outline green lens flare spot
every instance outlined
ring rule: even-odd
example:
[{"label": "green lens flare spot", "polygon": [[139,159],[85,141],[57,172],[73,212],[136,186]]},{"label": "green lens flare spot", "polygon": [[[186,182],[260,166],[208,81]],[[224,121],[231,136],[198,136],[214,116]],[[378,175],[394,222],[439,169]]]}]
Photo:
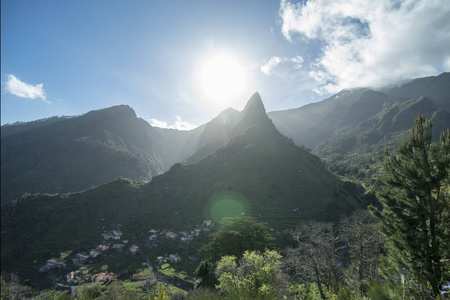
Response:
[{"label": "green lens flare spot", "polygon": [[241,194],[233,192],[222,193],[216,194],[211,198],[206,208],[204,216],[210,218],[215,222],[219,222],[222,218],[229,217],[236,217],[241,216],[245,213],[246,203],[245,198]]}]

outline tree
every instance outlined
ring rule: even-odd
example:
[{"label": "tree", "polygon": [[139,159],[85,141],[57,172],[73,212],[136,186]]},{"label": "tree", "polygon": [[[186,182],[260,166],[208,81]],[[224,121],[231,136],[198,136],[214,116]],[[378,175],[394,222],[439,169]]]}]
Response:
[{"label": "tree", "polygon": [[405,139],[403,143],[398,147],[396,154],[392,155],[386,150],[384,168],[386,175],[384,179],[386,186],[379,194],[379,199],[383,207],[381,212],[371,206],[371,210],[380,222],[380,230],[389,240],[388,244],[390,263],[395,265],[400,270],[405,268],[411,271],[415,279],[429,289],[432,296],[436,297],[439,293],[438,287],[443,279],[443,270],[448,274],[448,269],[443,268],[442,262],[449,260],[447,247],[449,242],[448,220],[449,210],[449,199],[450,139],[449,131],[442,133],[439,142],[432,142],[432,123],[419,114],[415,120],[409,140]]},{"label": "tree", "polygon": [[235,218],[225,218],[222,222],[220,229],[216,232],[212,234],[210,242],[201,249],[206,252],[212,261],[218,261],[222,256],[231,255],[241,258],[245,250],[264,252],[267,248],[272,250],[274,238],[267,232],[266,227],[262,224],[257,222],[255,218],[249,217],[239,217]]},{"label": "tree", "polygon": [[201,278],[201,281],[200,286],[202,286],[210,288],[214,288],[217,283],[218,283],[215,274],[216,267],[215,264],[207,260],[203,260],[196,269],[195,274],[197,278]]},{"label": "tree", "polygon": [[286,249],[286,263],[287,271],[294,280],[300,280],[304,282],[315,282],[319,290],[322,299],[326,299],[323,289],[323,283],[329,288],[333,282],[337,282],[337,277],[338,263],[336,258],[336,254],[339,249],[337,246],[339,238],[334,235],[332,223],[323,223],[314,221],[310,221],[301,225],[296,229],[291,232],[291,236],[296,243],[296,247]]},{"label": "tree", "polygon": [[369,282],[378,280],[378,271],[379,259],[385,239],[376,227],[376,219],[366,210],[355,210],[349,217],[342,220],[341,223],[342,236],[348,246],[350,253],[350,262],[344,271],[346,283],[352,286],[360,286],[360,297],[363,297],[364,286],[368,286]]},{"label": "tree", "polygon": [[[24,298],[26,297],[28,292],[32,289],[28,287],[21,284],[20,279],[16,273],[13,273],[8,276],[5,276],[5,274],[2,274],[0,278],[1,284],[1,299],[15,299]],[[6,277],[8,277],[9,280],[6,280]]]},{"label": "tree", "polygon": [[254,251],[245,251],[242,258],[238,261],[236,256],[224,256],[218,263],[216,273],[219,282],[217,288],[229,296],[237,295],[241,296],[248,296],[253,299],[256,297],[266,299],[273,299],[277,298],[285,292],[286,285],[281,272],[279,268],[281,256],[278,252],[271,250],[266,250],[262,255]]}]

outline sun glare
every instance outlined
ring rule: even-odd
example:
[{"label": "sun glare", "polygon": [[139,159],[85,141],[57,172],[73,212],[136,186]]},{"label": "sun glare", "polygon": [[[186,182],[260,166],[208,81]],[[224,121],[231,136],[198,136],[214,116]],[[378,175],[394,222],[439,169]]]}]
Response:
[{"label": "sun glare", "polygon": [[200,71],[200,83],[202,92],[207,101],[213,101],[215,107],[225,108],[232,105],[242,94],[247,84],[247,78],[245,68],[235,59],[233,57],[226,54],[219,54],[205,61]]}]

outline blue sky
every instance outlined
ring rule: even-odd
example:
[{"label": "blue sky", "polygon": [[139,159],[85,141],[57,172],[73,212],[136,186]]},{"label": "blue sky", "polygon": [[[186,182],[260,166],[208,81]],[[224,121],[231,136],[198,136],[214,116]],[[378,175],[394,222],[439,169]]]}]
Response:
[{"label": "blue sky", "polygon": [[[450,69],[450,2],[443,0],[406,1],[314,0],[297,2],[268,0],[240,1],[99,1],[1,0],[1,124],[40,119],[57,115],[79,115],[92,110],[123,104],[131,106],[140,117],[155,125],[185,129],[205,123],[229,106],[241,110],[254,91],[259,91],[268,111],[294,108],[321,100],[342,89],[363,86],[375,87],[416,77],[437,75]],[[201,70],[209,60],[218,55],[225,55],[233,59],[245,75],[245,85],[239,87],[239,93],[219,100],[220,96],[205,92],[199,83]]]}]

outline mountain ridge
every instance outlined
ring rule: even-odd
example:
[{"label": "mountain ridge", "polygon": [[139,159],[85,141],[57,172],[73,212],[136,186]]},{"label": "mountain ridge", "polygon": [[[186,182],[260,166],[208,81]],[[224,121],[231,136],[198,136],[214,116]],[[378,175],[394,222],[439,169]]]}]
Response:
[{"label": "mountain ridge", "polygon": [[[351,155],[351,151],[362,147],[371,148],[391,147],[389,141],[376,145],[384,135],[389,140],[395,139],[410,127],[415,114],[421,111],[436,122],[435,131],[445,128],[448,117],[447,105],[450,101],[450,73],[444,73],[438,76],[415,79],[402,85],[376,91],[366,88],[344,90],[322,101],[286,111],[266,112],[259,93],[255,93],[241,112],[231,109],[225,110],[209,122],[189,131],[181,131],[152,127],[145,121],[137,117],[133,109],[125,104],[106,109],[94,111],[76,117],[56,117],[20,124],[2,126],[2,203],[26,193],[54,193],[84,190],[122,176],[141,182],[149,181],[155,176],[166,171],[174,164],[180,162],[191,164],[200,160],[227,144],[232,138],[245,132],[259,116],[267,122],[267,130],[273,130],[269,122],[284,135],[292,139],[298,145],[310,149],[329,164],[333,164],[339,155]],[[84,182],[73,185],[77,178],[83,178]],[[66,163],[64,157],[69,157],[74,161],[70,164]],[[418,94],[428,94],[437,97],[438,101],[428,96]],[[89,179],[91,174],[98,178]],[[428,97],[419,101],[421,96]],[[402,95],[402,86],[406,89]],[[100,174],[101,169],[108,170]]]}]

